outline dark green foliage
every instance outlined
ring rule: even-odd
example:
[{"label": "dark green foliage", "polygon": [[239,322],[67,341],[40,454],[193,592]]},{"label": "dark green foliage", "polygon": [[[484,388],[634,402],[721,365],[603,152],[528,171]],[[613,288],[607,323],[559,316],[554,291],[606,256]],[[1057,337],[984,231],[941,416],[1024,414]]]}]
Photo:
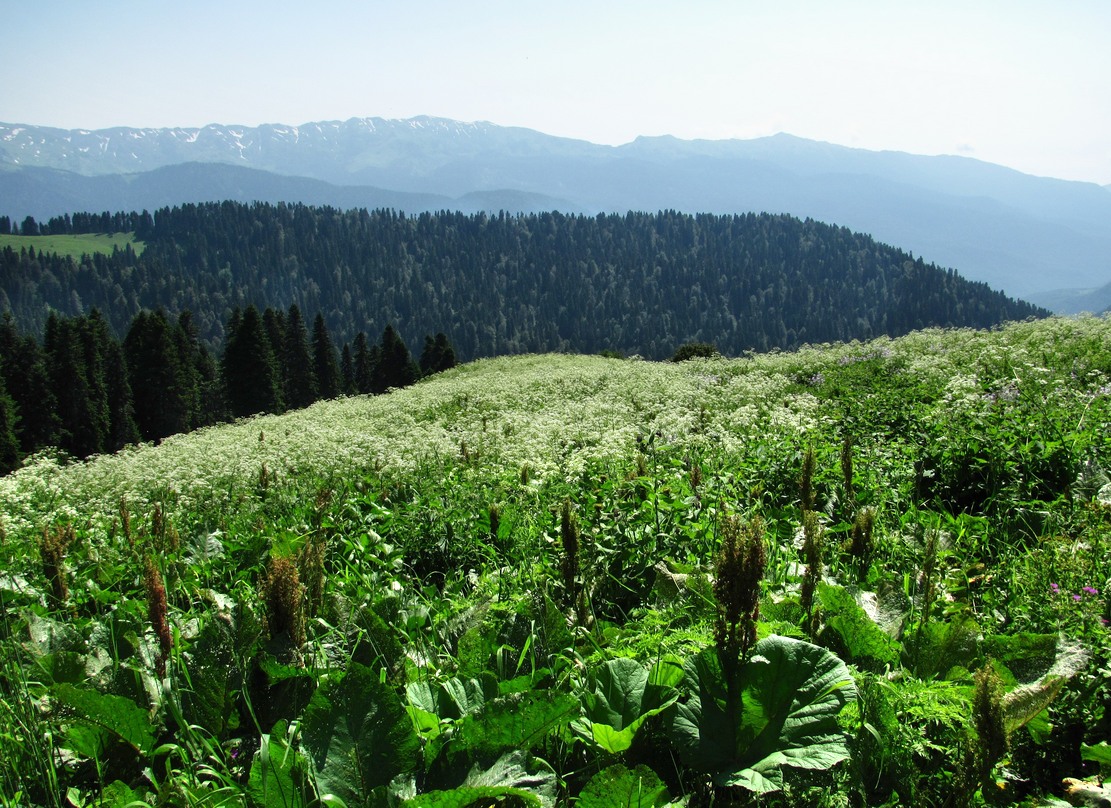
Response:
[{"label": "dark green foliage", "polygon": [[0,371],[3,375],[5,386],[15,407],[18,420],[16,430],[21,452],[25,454],[55,442],[59,425],[55,402],[46,367],[45,356],[39,344],[33,337],[20,335],[10,313],[5,313],[0,319]]},{"label": "dark green foliage", "polygon": [[375,370],[381,356],[381,350],[379,346],[369,346],[365,332],[360,331],[354,339],[353,368],[354,393],[367,394],[372,392],[374,384],[373,379]]},{"label": "dark green foliage", "polygon": [[371,384],[372,392],[382,393],[391,388],[400,388],[413,384],[420,376],[419,368],[413,360],[407,347],[392,325],[387,325],[383,333],[380,349],[381,354],[372,374]]},{"label": "dark green foliage", "polygon": [[248,306],[236,325],[237,318],[233,315],[223,356],[222,373],[227,392],[229,408],[233,416],[241,417],[262,413],[281,412],[282,400],[280,389],[280,377],[262,318],[255,306]]},{"label": "dark green foliage", "polygon": [[190,408],[198,407],[196,383],[190,390],[191,375],[181,364],[182,353],[187,351],[187,338],[177,338],[164,312],[160,310],[153,312],[141,312],[134,321],[124,340],[124,346],[138,427],[144,440],[155,441],[173,434],[186,431],[191,427]]},{"label": "dark green foliage", "polygon": [[414,770],[420,751],[420,744],[408,715],[396,692],[371,669],[352,662],[345,673],[336,674],[323,681],[306,708],[302,719],[305,745],[319,790],[334,794],[350,805],[375,804],[382,797],[375,792],[388,786],[396,775]]},{"label": "dark green foliage", "polygon": [[312,336],[312,347],[313,367],[318,397],[322,399],[331,399],[339,395],[342,390],[342,380],[335,347],[330,336],[322,315],[318,313],[314,320]]},{"label": "dark green foliage", "polygon": [[316,373],[309,344],[309,337],[299,307],[293,303],[289,308],[285,326],[285,339],[280,351],[284,390],[284,399],[287,406],[294,409],[305,407],[317,400],[317,390]]},{"label": "dark green foliage", "polygon": [[709,358],[718,354],[718,350],[712,343],[698,342],[690,342],[679,346],[671,357],[671,361],[676,362],[680,362],[695,358]]},{"label": "dark green foliage", "polygon": [[426,335],[422,352],[419,363],[422,376],[428,376],[455,367],[456,359],[454,350],[445,334],[441,332],[434,337]]},{"label": "dark green foliage", "polygon": [[16,432],[17,415],[15,406],[4,385],[3,376],[0,374],[0,474],[5,474],[20,466],[21,454]]},{"label": "dark green foliage", "polygon": [[461,359],[510,353],[557,351],[592,353],[605,349],[663,360],[684,343],[713,342],[723,354],[902,333],[928,326],[984,326],[1046,313],[843,228],[775,215],[608,214],[592,217],[547,213],[523,216],[447,213],[404,216],[391,211],[349,211],[294,205],[218,203],[158,210],[153,216],[119,215],[115,226],[131,224],[146,246],[141,255],[126,251],[72,259],[0,250],[0,283],[23,330],[38,332],[47,306],[68,317],[79,314],[71,295],[77,289],[85,306],[100,308],[119,333],[141,309],[189,300],[201,338],[215,351],[227,312],[246,301],[282,310],[295,302],[305,311],[323,311],[339,343],[349,341],[369,323],[392,322],[407,335],[448,332]]}]

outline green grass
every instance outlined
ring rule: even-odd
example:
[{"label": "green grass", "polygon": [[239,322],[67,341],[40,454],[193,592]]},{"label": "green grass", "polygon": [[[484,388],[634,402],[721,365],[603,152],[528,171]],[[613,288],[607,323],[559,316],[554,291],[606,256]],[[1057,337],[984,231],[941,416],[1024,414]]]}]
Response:
[{"label": "green grass", "polygon": [[141,254],[145,246],[142,242],[136,241],[132,233],[113,233],[106,234],[53,235],[39,236],[0,235],[0,249],[10,247],[16,251],[32,247],[36,252],[51,253],[79,258],[83,255],[99,253],[110,254],[116,249],[123,250],[128,243],[137,254]]},{"label": "green grass", "polygon": [[[1096,774],[1080,754],[1111,734],[1111,611],[1111,318],[1024,322],[989,332],[933,330],[873,343],[823,346],[738,360],[699,359],[677,364],[556,354],[476,361],[383,396],[344,398],[286,414],[253,418],[78,463],[43,452],[0,484],[0,804],[74,804],[313,805],[325,803],[427,805],[592,805],[605,795],[651,792],[636,804],[808,806],[1026,804],[1058,793],[1062,777]],[[720,663],[722,599],[736,597],[716,559],[725,535],[759,536],[766,551],[752,653],[733,670]],[[814,516],[802,513],[800,477],[807,449],[814,449]],[[819,533],[820,575],[807,570],[803,527]],[[817,577],[812,600],[802,597],[803,582]]]}]

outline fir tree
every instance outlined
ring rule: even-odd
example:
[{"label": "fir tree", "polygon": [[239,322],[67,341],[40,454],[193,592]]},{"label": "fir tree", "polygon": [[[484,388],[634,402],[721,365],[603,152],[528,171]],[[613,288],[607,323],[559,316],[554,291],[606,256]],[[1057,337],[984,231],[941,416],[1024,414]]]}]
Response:
[{"label": "fir tree", "polygon": [[355,393],[354,367],[354,363],[350,344],[345,342],[342,347],[340,365],[341,372],[343,393],[349,395]]},{"label": "fir tree", "polygon": [[6,474],[20,466],[21,454],[16,432],[16,426],[18,419],[14,402],[8,394],[3,382],[3,375],[0,373],[0,474]]},{"label": "fir tree", "polygon": [[374,373],[380,357],[378,346],[370,347],[365,333],[360,331],[356,337],[354,343],[353,360],[354,392],[360,394],[367,394],[372,393]]},{"label": "fir tree", "polygon": [[175,332],[163,311],[159,310],[155,312],[143,311],[136,316],[124,340],[124,350],[133,397],[136,421],[143,440],[157,441],[170,435],[187,431],[190,427],[190,407],[191,393],[184,379],[189,377],[182,371],[179,347],[175,338]]},{"label": "fir tree", "polygon": [[285,330],[285,340],[282,350],[283,384],[285,402],[288,407],[296,409],[310,406],[317,398],[317,387],[314,366],[310,351],[308,334],[298,306],[292,303],[288,311]]},{"label": "fir tree", "polygon": [[183,402],[186,410],[187,429],[194,429],[201,424],[201,414],[203,407],[200,373],[200,358],[201,348],[196,327],[194,323],[192,313],[188,310],[180,312],[173,330],[173,339],[177,356],[178,370]]},{"label": "fir tree", "polygon": [[107,416],[99,411],[101,402],[95,401],[89,381],[85,359],[85,352],[79,325],[76,321],[64,319],[52,312],[48,318],[44,332],[44,346],[50,383],[57,406],[60,428],[58,435],[60,448],[77,457],[85,457],[102,451],[105,444],[107,429]]},{"label": "fir tree", "polygon": [[426,376],[441,372],[455,366],[456,362],[455,352],[447,337],[443,332],[439,332],[433,337],[426,335],[420,361],[421,376]]},{"label": "fir tree", "polygon": [[322,399],[330,399],[340,395],[341,377],[335,348],[327,329],[322,314],[318,313],[314,321],[312,340],[313,344],[313,365],[315,372],[318,396]]},{"label": "fir tree", "polygon": [[279,376],[268,336],[265,330],[262,317],[254,306],[249,306],[242,314],[237,326],[232,329],[235,318],[229,322],[228,334],[221,368],[230,412],[235,418],[262,413],[273,413],[282,411],[282,401]]},{"label": "fir tree", "polygon": [[391,388],[400,388],[413,384],[419,377],[419,367],[413,360],[407,347],[392,325],[387,325],[383,333],[381,345],[381,357],[376,366],[372,379],[372,392],[382,393]]},{"label": "fir tree", "polygon": [[16,431],[22,453],[28,454],[40,448],[57,444],[59,424],[56,402],[52,391],[44,353],[38,343],[32,337],[19,335],[10,313],[6,313],[0,321],[0,354],[4,359],[1,369],[8,393],[14,403],[18,416]]}]

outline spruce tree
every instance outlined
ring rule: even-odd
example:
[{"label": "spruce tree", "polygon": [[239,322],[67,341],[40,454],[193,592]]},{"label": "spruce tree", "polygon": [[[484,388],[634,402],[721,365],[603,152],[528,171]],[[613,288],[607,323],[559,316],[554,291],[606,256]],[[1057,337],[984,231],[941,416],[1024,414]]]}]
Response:
[{"label": "spruce tree", "polygon": [[124,341],[124,348],[135,411],[135,417],[143,440],[156,441],[173,434],[190,430],[190,405],[192,394],[185,379],[189,376],[182,371],[179,346],[174,332],[163,310],[154,312],[142,311],[134,318]]},{"label": "spruce tree", "polygon": [[98,383],[103,386],[104,406],[107,419],[107,430],[104,449],[113,452],[139,440],[140,434],[134,414],[133,396],[122,346],[112,333],[106,320],[97,309],[93,309],[86,319],[86,339],[92,343],[99,368],[96,372]]},{"label": "spruce tree", "polygon": [[341,382],[340,371],[336,355],[336,351],[325,324],[322,313],[318,313],[314,321],[313,332],[313,363],[316,379],[318,396],[322,399],[331,399],[339,395]]},{"label": "spruce tree", "polygon": [[345,342],[342,347],[340,365],[343,393],[347,395],[355,394],[354,365],[353,357],[350,344]]},{"label": "spruce tree", "polygon": [[199,367],[201,348],[197,331],[192,314],[188,309],[180,313],[174,326],[172,334],[176,353],[182,397],[186,410],[187,428],[191,430],[201,425],[201,414],[203,407],[200,373]]},{"label": "spruce tree", "polygon": [[360,331],[357,335],[354,342],[353,359],[354,392],[360,394],[368,394],[372,392],[375,369],[380,357],[378,346],[370,347],[365,332]]},{"label": "spruce tree", "polygon": [[441,372],[455,366],[456,362],[455,352],[447,337],[443,332],[438,332],[434,338],[426,334],[420,361],[421,376],[426,376]]},{"label": "spruce tree", "polygon": [[102,401],[95,400],[94,391],[90,384],[85,361],[85,348],[81,335],[81,328],[77,320],[67,320],[52,312],[48,317],[44,333],[44,348],[51,388],[56,401],[60,427],[58,435],[59,447],[74,456],[81,458],[103,451],[107,434],[107,411],[101,412]]},{"label": "spruce tree", "polygon": [[285,341],[282,347],[283,385],[285,404],[294,409],[310,406],[317,398],[317,387],[314,366],[310,351],[308,334],[299,307],[293,303],[288,310],[285,329]]},{"label": "spruce tree", "polygon": [[420,376],[419,366],[414,362],[406,345],[391,324],[384,329],[381,345],[381,357],[376,366],[372,381],[372,390],[376,393],[382,393],[391,388],[400,388],[413,384]]},{"label": "spruce tree", "polygon": [[0,374],[0,474],[7,474],[20,466],[21,454],[16,429],[18,418],[14,402],[7,392],[3,379],[3,374]]},{"label": "spruce tree", "polygon": [[9,311],[0,320],[0,354],[4,360],[1,368],[5,385],[19,415],[16,431],[22,453],[28,454],[44,447],[57,444],[59,424],[56,402],[52,391],[44,353],[38,342],[32,336],[21,336]]},{"label": "spruce tree", "polygon": [[230,321],[221,367],[229,410],[234,417],[241,417],[264,413],[274,413],[282,411],[282,398],[280,388],[280,380],[269,339],[266,333],[262,317],[252,304],[243,312],[237,326],[232,330]]}]

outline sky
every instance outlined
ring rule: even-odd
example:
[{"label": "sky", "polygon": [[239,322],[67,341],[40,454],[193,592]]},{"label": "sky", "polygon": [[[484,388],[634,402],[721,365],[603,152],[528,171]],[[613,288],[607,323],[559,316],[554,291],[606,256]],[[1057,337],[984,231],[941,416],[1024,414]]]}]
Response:
[{"label": "sky", "polygon": [[1111,184],[1111,0],[559,0],[302,1],[254,0],[0,0],[5,36],[0,55],[0,122],[74,128],[287,124],[365,117],[403,118],[424,115],[521,127],[615,146],[645,134],[715,139],[760,137],[780,132],[859,148],[968,156],[1044,176]]}]

